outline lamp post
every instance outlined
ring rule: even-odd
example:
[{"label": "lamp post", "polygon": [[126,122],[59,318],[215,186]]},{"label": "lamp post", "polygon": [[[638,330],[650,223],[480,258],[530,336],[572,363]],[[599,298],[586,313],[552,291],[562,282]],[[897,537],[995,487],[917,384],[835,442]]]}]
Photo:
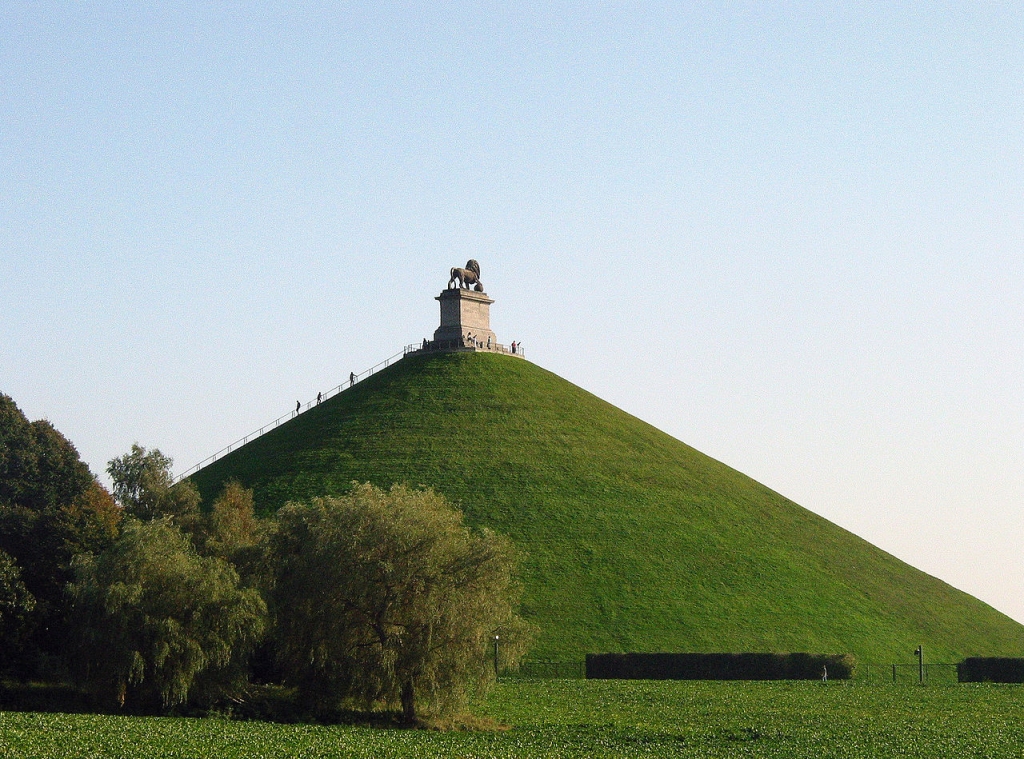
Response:
[{"label": "lamp post", "polygon": [[494,653],[494,669],[496,681],[498,679],[499,671],[499,635],[495,634],[493,637]]},{"label": "lamp post", "polygon": [[919,683],[924,686],[924,669],[923,650],[923,646],[919,645],[916,650],[915,653],[919,661]]}]

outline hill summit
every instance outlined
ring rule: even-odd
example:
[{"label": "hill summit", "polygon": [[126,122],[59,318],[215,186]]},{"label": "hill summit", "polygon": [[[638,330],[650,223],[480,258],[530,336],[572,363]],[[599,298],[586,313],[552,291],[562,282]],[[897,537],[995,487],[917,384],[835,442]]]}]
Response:
[{"label": "hill summit", "polygon": [[923,643],[931,660],[953,660],[966,655],[1024,655],[1024,627],[984,603],[916,569],[749,478],[534,364],[494,352],[413,354],[209,465],[191,477],[208,503],[230,477],[255,490],[257,508],[268,514],[288,501],[347,492],[353,481],[433,487],[462,509],[469,524],[488,527],[511,537],[522,551],[523,615],[541,629],[532,657],[576,661],[589,652],[805,651],[850,653],[871,662],[913,661],[913,649]]}]

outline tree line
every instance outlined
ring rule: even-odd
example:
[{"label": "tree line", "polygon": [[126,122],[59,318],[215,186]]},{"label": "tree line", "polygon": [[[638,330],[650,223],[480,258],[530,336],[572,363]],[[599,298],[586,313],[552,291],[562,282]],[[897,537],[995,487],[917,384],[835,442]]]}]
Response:
[{"label": "tree line", "polygon": [[80,459],[73,445],[46,421],[29,422],[10,397],[0,394],[0,672],[7,678],[71,683],[104,705],[141,711],[161,711],[184,704],[202,707],[245,701],[260,682],[286,685],[306,714],[349,708],[398,710],[405,721],[416,722],[422,708],[441,715],[463,709],[470,694],[490,681],[498,663],[488,656],[495,635],[501,635],[501,665],[510,666],[525,650],[531,630],[517,615],[516,555],[510,540],[489,531],[470,529],[440,494],[399,485],[386,489],[356,482],[348,495],[289,504],[270,517],[257,517],[252,491],[233,481],[208,505],[188,479],[174,485],[168,456],[137,445],[107,465],[113,492],[108,492]]}]

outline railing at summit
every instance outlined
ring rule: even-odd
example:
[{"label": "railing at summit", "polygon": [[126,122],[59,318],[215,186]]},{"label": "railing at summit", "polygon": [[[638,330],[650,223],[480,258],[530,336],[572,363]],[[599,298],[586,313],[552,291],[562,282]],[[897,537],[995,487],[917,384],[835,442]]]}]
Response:
[{"label": "railing at summit", "polygon": [[520,346],[516,346],[515,351],[509,346],[493,342],[489,347],[485,341],[474,343],[465,339],[454,339],[450,340],[435,340],[417,344],[406,345],[404,352],[407,355],[411,353],[454,351],[464,349],[475,349],[501,353],[509,355],[514,355],[525,358],[525,354]]}]

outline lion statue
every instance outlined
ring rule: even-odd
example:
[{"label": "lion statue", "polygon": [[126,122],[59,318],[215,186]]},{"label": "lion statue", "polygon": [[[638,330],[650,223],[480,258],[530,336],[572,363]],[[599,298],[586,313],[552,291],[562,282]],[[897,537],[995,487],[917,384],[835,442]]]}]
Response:
[{"label": "lion statue", "polygon": [[448,284],[448,289],[460,288],[469,289],[472,284],[476,292],[483,292],[483,287],[480,277],[480,267],[478,262],[474,259],[470,259],[467,263],[465,268],[452,268],[450,274],[450,280]]}]

